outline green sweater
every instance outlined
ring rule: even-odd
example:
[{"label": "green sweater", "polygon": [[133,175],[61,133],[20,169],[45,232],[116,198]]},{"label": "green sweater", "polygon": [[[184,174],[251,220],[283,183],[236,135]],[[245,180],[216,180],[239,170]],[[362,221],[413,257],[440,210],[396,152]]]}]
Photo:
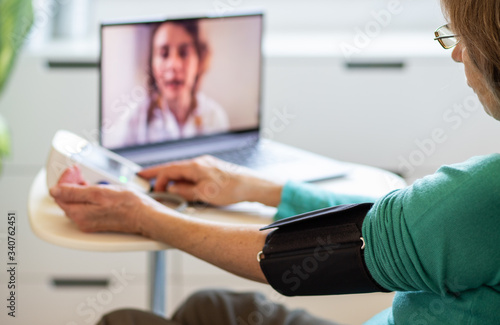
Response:
[{"label": "green sweater", "polygon": [[479,324],[483,325],[500,324],[500,154],[493,154],[488,156],[474,157],[463,163],[442,167],[434,174],[419,180],[409,187],[394,191],[376,200],[365,197],[338,194],[325,191],[308,184],[290,182],[285,185],[276,218],[280,219],[313,210],[335,205],[370,201],[375,203],[363,223],[362,232],[366,243],[365,260],[370,273],[379,284],[390,290],[397,291],[392,307],[375,316],[364,324],[402,324],[406,325],[447,324]]}]

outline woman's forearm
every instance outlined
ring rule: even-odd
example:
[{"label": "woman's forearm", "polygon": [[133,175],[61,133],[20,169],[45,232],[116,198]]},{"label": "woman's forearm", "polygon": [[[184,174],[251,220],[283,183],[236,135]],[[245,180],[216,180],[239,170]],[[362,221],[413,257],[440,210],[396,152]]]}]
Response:
[{"label": "woman's forearm", "polygon": [[260,282],[267,283],[257,260],[257,255],[264,245],[265,239],[268,232],[259,231],[260,225],[238,225],[219,223],[193,218],[171,210],[158,210],[144,219],[141,228],[141,233],[146,236],[155,240],[161,241],[225,270],[248,279]]},{"label": "woman's forearm", "polygon": [[275,182],[264,179],[256,178],[252,178],[245,182],[248,184],[246,189],[245,187],[246,200],[253,202],[258,202],[271,207],[276,207],[280,204],[283,187],[283,185]]}]

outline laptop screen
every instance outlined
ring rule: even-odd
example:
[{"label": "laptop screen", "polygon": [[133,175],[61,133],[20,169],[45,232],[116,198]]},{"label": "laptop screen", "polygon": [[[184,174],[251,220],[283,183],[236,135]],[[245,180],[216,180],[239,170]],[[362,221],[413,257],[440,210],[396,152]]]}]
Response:
[{"label": "laptop screen", "polygon": [[145,22],[102,24],[101,31],[100,138],[102,146],[114,150],[175,141],[258,129],[260,105],[262,14],[237,16],[181,19]]}]

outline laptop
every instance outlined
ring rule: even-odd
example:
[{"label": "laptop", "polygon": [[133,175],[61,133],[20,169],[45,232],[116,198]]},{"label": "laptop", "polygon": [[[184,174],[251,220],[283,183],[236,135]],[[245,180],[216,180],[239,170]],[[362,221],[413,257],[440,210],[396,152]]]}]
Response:
[{"label": "laptop", "polygon": [[267,129],[261,125],[262,49],[263,12],[231,15],[160,19],[101,24],[100,83],[100,145],[144,167],[208,154],[255,170],[265,177],[284,180],[315,181],[340,177],[346,174],[347,166],[341,162],[263,138],[293,123],[293,115],[284,108],[275,112],[274,119]]}]

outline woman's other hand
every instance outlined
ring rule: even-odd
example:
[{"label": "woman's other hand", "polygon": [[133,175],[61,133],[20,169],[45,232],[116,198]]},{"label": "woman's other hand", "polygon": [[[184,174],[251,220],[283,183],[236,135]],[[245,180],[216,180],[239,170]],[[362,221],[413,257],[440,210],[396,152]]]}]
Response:
[{"label": "woman's other hand", "polygon": [[226,205],[244,201],[259,202],[271,206],[277,206],[281,198],[282,185],[259,177],[247,168],[226,162],[211,156],[202,156],[194,159],[170,163],[143,170],[138,175],[147,179],[156,178],[155,191],[166,191],[180,195],[190,201],[201,201],[215,205]]},{"label": "woman's other hand", "polygon": [[122,187],[106,185],[100,186],[89,186],[82,176],[80,169],[76,165],[67,169],[60,178],[58,184],[50,189],[50,193],[58,204],[69,218],[75,222],[79,229],[85,232],[100,232],[107,231],[143,234],[141,219],[154,210],[166,208],[146,195],[130,191]]}]

